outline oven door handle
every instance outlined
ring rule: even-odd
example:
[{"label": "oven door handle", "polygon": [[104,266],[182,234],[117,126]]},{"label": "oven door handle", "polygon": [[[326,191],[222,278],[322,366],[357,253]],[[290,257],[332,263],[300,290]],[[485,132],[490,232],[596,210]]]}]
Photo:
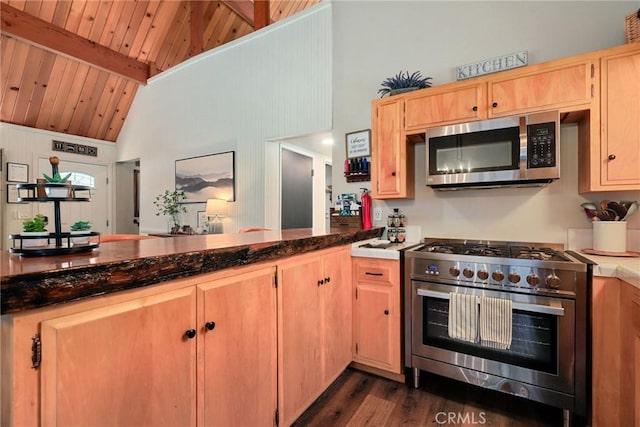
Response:
[{"label": "oven door handle", "polygon": [[[557,316],[564,316],[565,311],[560,302],[554,300],[550,300],[548,305],[526,303],[512,302],[512,309],[514,309],[529,312],[549,314]],[[418,288],[416,293],[420,296],[442,299],[449,300],[450,298],[449,293],[430,290]],[[478,304],[480,303],[480,297],[475,297]]]}]

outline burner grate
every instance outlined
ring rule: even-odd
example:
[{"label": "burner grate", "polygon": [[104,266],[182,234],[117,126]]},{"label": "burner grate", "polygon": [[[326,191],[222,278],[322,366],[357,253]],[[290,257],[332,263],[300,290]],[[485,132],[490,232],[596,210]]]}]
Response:
[{"label": "burner grate", "polygon": [[418,250],[424,252],[463,255],[498,257],[550,261],[570,261],[567,257],[554,249],[546,247],[534,247],[520,244],[518,245],[495,245],[479,243],[435,241],[428,243]]}]

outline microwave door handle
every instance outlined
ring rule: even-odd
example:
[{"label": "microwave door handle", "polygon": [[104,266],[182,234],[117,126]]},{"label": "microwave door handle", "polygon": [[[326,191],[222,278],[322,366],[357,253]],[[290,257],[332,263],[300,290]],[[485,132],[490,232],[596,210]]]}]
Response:
[{"label": "microwave door handle", "polygon": [[[564,316],[565,311],[562,305],[559,301],[551,300],[548,305],[526,303],[512,302],[512,309],[536,313],[549,314],[557,316]],[[417,289],[417,294],[421,296],[449,300],[450,298],[449,293],[423,289]],[[477,304],[480,302],[480,297],[476,297]]]}]

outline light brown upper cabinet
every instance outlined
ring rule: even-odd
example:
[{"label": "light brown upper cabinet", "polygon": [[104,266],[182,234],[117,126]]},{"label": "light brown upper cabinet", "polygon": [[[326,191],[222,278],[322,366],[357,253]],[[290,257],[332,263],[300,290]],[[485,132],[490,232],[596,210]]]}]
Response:
[{"label": "light brown upper cabinet", "polygon": [[592,113],[590,128],[585,127],[580,140],[579,185],[579,192],[640,190],[640,42],[611,50],[610,54],[603,55],[600,60],[601,87],[600,104],[600,121]]},{"label": "light brown upper cabinet", "polygon": [[424,133],[427,129],[443,125],[522,114],[558,110],[562,117],[579,122],[579,192],[635,190],[640,189],[640,72],[640,42],[627,45],[484,76],[471,80],[442,85],[374,101],[372,105],[372,156],[371,173],[374,199],[414,199],[413,147],[410,143],[424,138]]},{"label": "light brown upper cabinet", "polygon": [[562,60],[536,65],[499,74],[487,81],[488,105],[488,118],[508,116],[518,114],[536,112],[544,110],[567,110],[567,108],[584,105],[588,108],[595,95],[595,65],[592,59],[589,58],[577,61]]},{"label": "light brown upper cabinet", "polygon": [[414,198],[414,190],[413,171],[414,165],[412,152],[408,152],[402,127],[404,98],[400,96],[395,96],[390,98],[381,99],[373,102],[372,121],[372,163],[371,167],[372,191],[372,197],[378,199]]},{"label": "light brown upper cabinet", "polygon": [[450,124],[466,121],[474,121],[487,117],[486,100],[486,84],[475,82],[475,83],[461,84],[454,87],[431,88],[408,94],[405,98],[405,127],[406,131],[417,130],[422,130],[428,127]]}]

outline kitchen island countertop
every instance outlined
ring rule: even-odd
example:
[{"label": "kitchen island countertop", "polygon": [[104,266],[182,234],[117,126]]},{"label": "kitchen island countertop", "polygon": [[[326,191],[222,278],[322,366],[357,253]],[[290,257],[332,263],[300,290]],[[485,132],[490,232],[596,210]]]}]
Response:
[{"label": "kitchen island countertop", "polygon": [[304,229],[213,235],[200,235],[100,243],[99,248],[89,253],[40,257],[26,257],[4,251],[0,252],[1,314],[14,313],[74,301],[124,290],[138,288],[170,280],[212,272],[232,267],[273,260],[304,253],[347,244],[380,236],[383,231],[382,227],[365,231],[361,230],[347,231],[331,229],[328,233]]}]

